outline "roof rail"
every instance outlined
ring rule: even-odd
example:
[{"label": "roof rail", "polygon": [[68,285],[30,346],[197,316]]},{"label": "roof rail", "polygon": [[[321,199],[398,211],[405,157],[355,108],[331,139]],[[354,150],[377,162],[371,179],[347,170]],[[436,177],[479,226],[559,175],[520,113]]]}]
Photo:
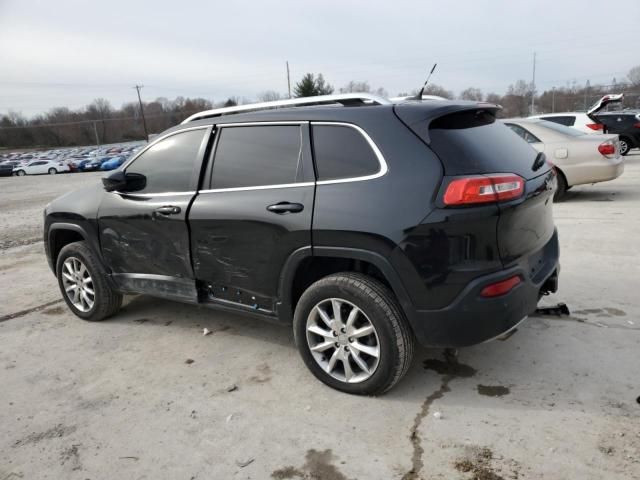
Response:
[{"label": "roof rail", "polygon": [[200,112],[190,116],[181,123],[185,124],[196,120],[236,113],[249,112],[295,106],[303,106],[329,104],[341,104],[345,106],[352,105],[364,105],[368,104],[381,105],[390,105],[393,103],[385,98],[375,95],[367,93],[346,93],[344,94],[328,95],[309,97],[305,97],[250,104],[214,109]]}]

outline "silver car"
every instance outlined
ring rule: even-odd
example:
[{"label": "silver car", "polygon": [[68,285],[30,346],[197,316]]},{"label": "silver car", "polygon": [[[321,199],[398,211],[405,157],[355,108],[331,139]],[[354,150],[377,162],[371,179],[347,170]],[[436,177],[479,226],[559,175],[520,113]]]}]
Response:
[{"label": "silver car", "polygon": [[508,119],[502,121],[539,152],[544,152],[549,162],[555,165],[558,175],[558,188],[554,200],[561,201],[565,195],[567,190],[576,185],[596,183],[615,179],[623,173],[624,169],[623,158],[620,154],[618,135],[589,135],[572,128],[552,122],[536,119]]}]

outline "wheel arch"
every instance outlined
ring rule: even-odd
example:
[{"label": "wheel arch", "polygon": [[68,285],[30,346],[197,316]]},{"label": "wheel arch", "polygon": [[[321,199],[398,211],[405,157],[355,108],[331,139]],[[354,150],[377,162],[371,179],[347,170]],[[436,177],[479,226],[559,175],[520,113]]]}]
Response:
[{"label": "wheel arch", "polygon": [[280,320],[286,323],[291,323],[296,304],[301,295],[308,286],[319,279],[338,272],[353,271],[369,275],[379,280],[387,286],[396,297],[410,324],[413,323],[413,307],[408,294],[397,273],[389,261],[378,253],[367,250],[353,248],[339,247],[304,247],[292,253],[284,264],[280,277],[278,293],[279,301],[276,306],[277,313]]}]

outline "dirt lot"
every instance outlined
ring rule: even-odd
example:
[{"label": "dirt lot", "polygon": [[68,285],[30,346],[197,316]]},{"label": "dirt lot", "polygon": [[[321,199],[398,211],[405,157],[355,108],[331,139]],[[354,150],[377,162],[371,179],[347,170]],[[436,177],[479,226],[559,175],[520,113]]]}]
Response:
[{"label": "dirt lot", "polygon": [[[614,182],[572,189],[569,200],[555,208],[562,249],[561,291],[546,303],[566,302],[573,312],[569,318],[530,318],[512,338],[460,350],[457,364],[446,363],[441,350],[418,349],[411,373],[391,392],[382,398],[361,398],[338,393],[317,382],[298,359],[289,329],[203,309],[142,297],[129,298],[123,312],[109,321],[92,324],[73,317],[65,307],[44,258],[41,237],[42,209],[50,199],[88,182],[98,181],[99,173],[0,179],[0,479],[269,479],[635,479],[640,475],[640,153],[627,157],[626,173]],[[203,326],[214,332],[202,337]]]}]

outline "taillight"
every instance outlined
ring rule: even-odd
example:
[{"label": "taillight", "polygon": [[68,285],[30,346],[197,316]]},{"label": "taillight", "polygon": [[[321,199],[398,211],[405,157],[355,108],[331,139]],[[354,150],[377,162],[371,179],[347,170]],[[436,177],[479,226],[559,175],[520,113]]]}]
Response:
[{"label": "taillight", "polygon": [[636,123],[632,126],[636,128],[640,128],[640,123]]},{"label": "taillight", "polygon": [[509,278],[489,285],[483,288],[480,295],[484,297],[494,297],[506,294],[522,282],[520,276],[516,275]]},{"label": "taillight", "polygon": [[483,203],[505,201],[515,199],[520,197],[524,190],[524,180],[516,174],[492,174],[490,175],[465,177],[453,180],[447,187],[443,200],[445,205],[462,205]]},{"label": "taillight", "polygon": [[610,155],[614,155],[616,151],[615,146],[611,141],[608,141],[603,143],[598,146],[598,150],[601,154],[605,156]]},{"label": "taillight", "polygon": [[598,131],[603,130],[604,125],[602,124],[597,123],[593,123],[591,124],[586,124],[587,127],[595,131]]}]

